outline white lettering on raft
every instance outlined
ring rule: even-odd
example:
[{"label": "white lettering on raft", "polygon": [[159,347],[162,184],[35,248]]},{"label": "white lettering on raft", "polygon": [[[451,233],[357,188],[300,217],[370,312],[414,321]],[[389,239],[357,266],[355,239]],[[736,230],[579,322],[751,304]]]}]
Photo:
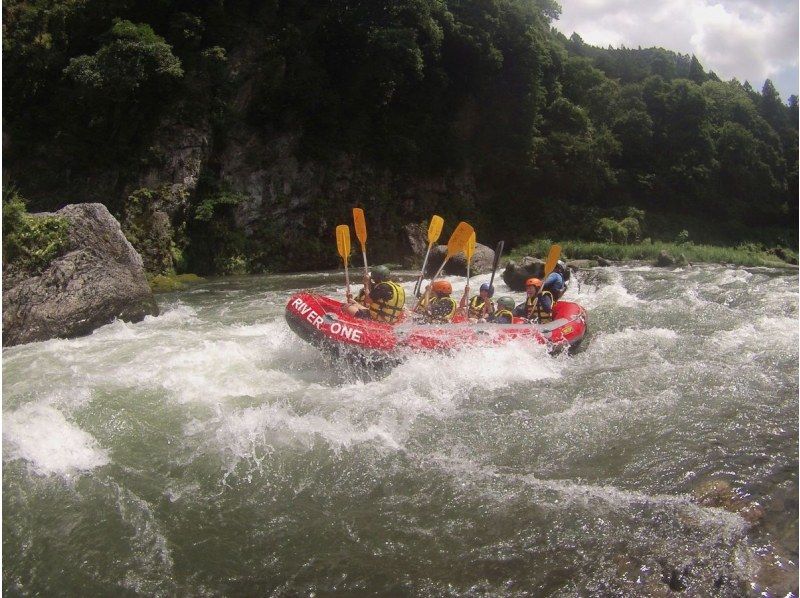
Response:
[{"label": "white lettering on raft", "polygon": [[339,322],[334,322],[330,327],[331,333],[336,334],[342,337],[355,342],[361,343],[361,338],[362,330],[355,328],[351,328]]},{"label": "white lettering on raft", "polygon": [[308,321],[318,329],[320,329],[324,319],[316,313],[313,309],[298,298],[291,304],[301,315],[305,316]]}]

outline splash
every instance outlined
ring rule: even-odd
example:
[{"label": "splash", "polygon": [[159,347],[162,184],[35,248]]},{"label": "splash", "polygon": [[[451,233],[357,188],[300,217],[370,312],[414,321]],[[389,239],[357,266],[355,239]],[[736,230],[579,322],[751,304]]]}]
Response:
[{"label": "splash", "polygon": [[93,470],[110,462],[108,454],[92,436],[67,420],[62,413],[53,407],[38,403],[29,403],[3,416],[3,439],[8,448],[4,453],[4,459],[22,459],[28,462],[35,472],[42,475],[56,474],[67,477]]}]

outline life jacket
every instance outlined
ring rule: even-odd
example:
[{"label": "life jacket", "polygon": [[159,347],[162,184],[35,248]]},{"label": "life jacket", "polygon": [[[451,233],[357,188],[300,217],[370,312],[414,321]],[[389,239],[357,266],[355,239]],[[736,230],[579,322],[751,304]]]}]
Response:
[{"label": "life jacket", "polygon": [[384,281],[379,284],[386,284],[391,288],[392,294],[390,298],[386,300],[382,300],[372,301],[369,306],[370,316],[372,320],[391,324],[396,323],[402,312],[405,302],[405,291],[399,284],[389,281]]},{"label": "life jacket", "polygon": [[[458,307],[457,303],[451,296],[446,296],[442,297],[436,297],[432,298],[427,310],[427,315],[433,319],[441,321],[450,321],[455,314]],[[437,306],[444,304],[442,303],[447,303],[449,310],[445,313],[443,308]],[[433,314],[432,312],[434,309],[438,312],[441,308],[442,313]]]},{"label": "life jacket", "polygon": [[[537,296],[527,298],[525,305],[525,318],[536,320],[540,323],[547,323],[552,321],[552,311],[555,305],[555,301],[551,292],[549,291],[544,291]],[[540,300],[545,295],[549,296],[551,300],[551,311],[547,312],[542,306]]]},{"label": "life jacket", "polygon": [[413,311],[420,314],[425,314],[427,311],[428,303],[433,300],[436,296],[431,296],[429,300],[424,293],[419,299],[418,302]]},{"label": "life jacket", "polygon": [[[474,318],[479,318],[490,315],[494,312],[494,306],[491,300],[489,299],[484,300],[480,295],[476,295],[469,301],[469,317]],[[486,310],[486,314],[483,313],[485,304],[488,300],[488,305]]]},{"label": "life jacket", "polygon": [[[513,311],[506,309],[502,309],[494,313],[492,317],[492,321],[498,323],[513,323]],[[508,321],[506,322],[498,322],[499,319],[505,317]]]}]

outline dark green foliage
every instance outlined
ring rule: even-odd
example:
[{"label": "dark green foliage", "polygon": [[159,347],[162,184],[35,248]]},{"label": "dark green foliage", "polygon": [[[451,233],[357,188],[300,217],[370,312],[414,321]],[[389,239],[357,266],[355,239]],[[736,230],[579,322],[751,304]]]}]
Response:
[{"label": "dark green foliage", "polygon": [[63,253],[67,245],[69,224],[66,219],[56,216],[35,216],[27,213],[24,201],[16,190],[4,190],[3,195],[3,263],[31,273],[38,273],[43,269],[56,257]]},{"label": "dark green foliage", "polygon": [[125,20],[116,20],[107,37],[108,41],[94,55],[82,55],[71,59],[64,73],[78,84],[87,96],[96,94],[101,97],[95,99],[111,103],[127,102],[133,93],[138,95],[137,99],[162,92],[161,86],[168,85],[184,75],[180,62],[172,53],[171,47],[146,24],[135,24]]},{"label": "dark green foliage", "polygon": [[174,231],[165,207],[169,203],[186,201],[186,192],[182,189],[173,190],[168,187],[157,189],[141,188],[129,195],[124,205],[121,220],[122,229],[126,237],[142,257],[146,271],[156,274],[171,274],[183,267],[182,247],[185,243],[180,231]]},{"label": "dark green foliage", "polygon": [[[283,221],[260,213],[243,226],[235,212],[246,212],[251,199],[231,190],[250,188],[222,167],[231,140],[256,139],[254,146],[270,148],[276,138],[297,139],[292,157],[334,177],[341,160],[371,169],[375,177],[350,190],[347,201],[364,201],[389,253],[402,225],[440,212],[450,221],[466,218],[479,227],[481,240],[505,238],[511,244],[537,236],[616,239],[631,243],[641,237],[643,220],[627,208],[647,210],[647,235],[672,240],[684,228],[697,242],[736,243],[747,241],[794,247],[797,241],[798,154],[797,97],[784,104],[769,80],[758,92],[748,83],[722,82],[694,57],[659,48],[600,48],[586,45],[577,34],[568,39],[548,26],[561,10],[553,0],[355,0],[345,3],[291,2],[143,2],[139,0],[7,0],[4,4],[3,77],[6,172],[30,199],[32,209],[49,209],[76,199],[101,201],[126,219],[126,232],[145,248],[158,246],[151,268],[187,267],[206,273],[335,266],[329,234],[333,224],[349,217],[337,184],[323,184],[324,194],[312,200],[287,194],[272,199]],[[173,222],[147,228],[160,199],[130,192],[170,162],[158,134],[173,123],[208,131],[210,153],[184,213],[170,213]],[[439,180],[465,171],[477,181],[479,200],[451,188],[433,198],[404,196],[408,181]],[[261,154],[247,159],[270,162],[274,156]],[[291,236],[278,222],[293,221]]]}]

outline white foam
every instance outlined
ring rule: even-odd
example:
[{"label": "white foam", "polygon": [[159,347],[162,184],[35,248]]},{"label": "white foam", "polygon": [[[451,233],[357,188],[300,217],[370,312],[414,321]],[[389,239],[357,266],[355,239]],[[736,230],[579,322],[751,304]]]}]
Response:
[{"label": "white foam", "polygon": [[592,339],[592,344],[597,349],[607,350],[613,347],[620,345],[631,347],[633,345],[646,345],[650,346],[659,345],[665,341],[669,341],[669,346],[673,345],[672,341],[676,341],[680,335],[676,331],[666,328],[655,327],[651,328],[641,328],[629,327],[619,331],[607,333],[600,332]]},{"label": "white foam", "polygon": [[715,276],[713,283],[719,286],[741,283],[746,283],[752,279],[753,274],[743,269],[727,269]]},{"label": "white foam", "polygon": [[399,445],[393,438],[390,432],[374,424],[357,426],[343,414],[333,414],[327,417],[313,413],[301,415],[288,407],[272,404],[235,411],[231,414],[222,416],[222,423],[215,435],[217,443],[240,458],[253,458],[260,454],[269,453],[275,445],[289,445],[300,446],[307,450],[312,448],[318,439],[324,440],[331,449],[340,450],[365,442],[376,442],[397,451]]},{"label": "white foam", "polygon": [[753,321],[744,322],[738,327],[732,330],[720,332],[715,335],[713,340],[716,346],[726,350],[731,350],[744,347],[750,347],[756,349],[763,349],[779,343],[789,346],[796,346],[799,332],[796,318],[777,316],[762,316]]},{"label": "white foam", "polygon": [[571,297],[565,297],[565,300],[574,301],[579,303],[587,309],[592,309],[607,306],[632,308],[639,307],[647,304],[647,302],[630,293],[620,282],[615,281],[601,286],[595,291],[591,291],[588,285],[583,285],[582,292],[576,294]]},{"label": "white foam", "polygon": [[432,389],[443,388],[449,393],[468,390],[473,387],[479,387],[485,390],[504,388],[513,383],[554,378],[560,375],[557,362],[548,355],[544,344],[520,341],[497,346],[466,347],[451,354],[417,354],[396,369],[393,375],[415,380],[417,387],[421,385]]},{"label": "white foam", "polygon": [[69,476],[76,473],[87,472],[107,464],[110,460],[105,450],[101,448],[92,436],[67,420],[61,412],[50,406],[39,403],[29,403],[14,411],[3,413],[3,439],[10,449],[6,453],[6,458],[26,460],[36,472],[43,475],[54,474]]},{"label": "white foam", "polygon": [[152,326],[163,327],[167,325],[174,325],[197,324],[199,320],[196,310],[190,306],[186,305],[179,301],[160,307],[160,315],[156,316],[146,316],[143,321],[144,325],[150,327]]}]

